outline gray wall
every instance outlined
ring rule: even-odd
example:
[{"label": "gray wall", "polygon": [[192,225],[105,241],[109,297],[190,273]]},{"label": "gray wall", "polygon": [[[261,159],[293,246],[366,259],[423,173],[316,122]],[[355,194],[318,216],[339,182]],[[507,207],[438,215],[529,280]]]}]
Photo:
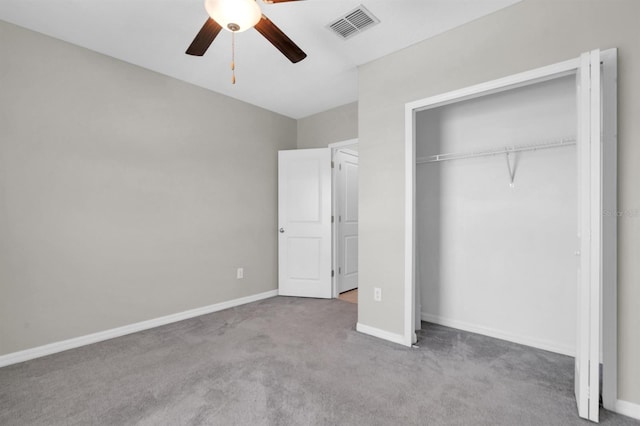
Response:
[{"label": "gray wall", "polygon": [[[277,288],[277,150],[296,148],[296,121],[75,46],[0,22],[0,259],[0,355],[12,352]],[[236,267],[245,267],[245,279],[235,280]]]},{"label": "gray wall", "polygon": [[[619,210],[623,213],[619,221],[619,398],[640,404],[640,336],[640,312],[637,308],[640,298],[640,267],[637,261],[640,250],[640,193],[636,187],[640,174],[637,164],[640,159],[640,99],[637,95],[640,91],[640,27],[638,23],[640,4],[637,0],[559,1],[526,0],[513,6],[363,66],[359,71],[360,231],[360,280],[359,323],[402,335],[403,317],[404,241],[404,104],[408,102],[576,57],[581,53],[596,48],[619,47]],[[373,287],[382,287],[383,302],[373,302]]]},{"label": "gray wall", "polygon": [[298,120],[297,127],[297,147],[302,149],[305,148],[316,148],[327,147],[328,144],[358,138],[358,104],[356,102],[338,107],[304,118]]}]

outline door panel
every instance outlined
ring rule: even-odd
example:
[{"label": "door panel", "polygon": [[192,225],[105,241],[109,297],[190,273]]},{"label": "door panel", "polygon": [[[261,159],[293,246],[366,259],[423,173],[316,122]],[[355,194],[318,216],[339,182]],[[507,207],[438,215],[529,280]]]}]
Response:
[{"label": "door panel", "polygon": [[279,294],[289,296],[331,298],[331,186],[330,149],[324,149],[279,151],[279,177],[278,188],[279,224],[278,228],[279,242]]},{"label": "door panel", "polygon": [[575,364],[575,393],[579,416],[597,422],[599,414],[600,376],[600,330],[602,275],[602,254],[601,247],[602,225],[602,169],[600,51],[596,50],[581,55],[577,76],[578,92],[578,138],[577,142],[579,217],[578,226],[579,256],[577,292],[578,296],[577,341]]},{"label": "door panel", "polygon": [[319,280],[321,276],[320,260],[321,256],[322,238],[306,237],[301,238],[297,237],[287,237],[288,268],[287,275],[290,279],[303,280]]},{"label": "door panel", "polygon": [[338,241],[337,248],[338,273],[337,285],[338,293],[348,291],[358,287],[358,157],[356,153],[342,151],[338,151],[333,159],[337,170],[336,174],[338,197],[337,237]]},{"label": "door panel", "polygon": [[[358,271],[357,256],[358,258],[358,236],[351,235],[344,238],[344,251],[345,251],[343,272],[345,276],[350,276],[357,275]],[[356,284],[357,287],[357,281]]]},{"label": "door panel", "polygon": [[288,169],[287,174],[289,180],[287,183],[286,211],[289,223],[319,223],[321,220],[321,166],[320,162],[315,159],[302,159],[295,161],[295,159],[287,165]]}]

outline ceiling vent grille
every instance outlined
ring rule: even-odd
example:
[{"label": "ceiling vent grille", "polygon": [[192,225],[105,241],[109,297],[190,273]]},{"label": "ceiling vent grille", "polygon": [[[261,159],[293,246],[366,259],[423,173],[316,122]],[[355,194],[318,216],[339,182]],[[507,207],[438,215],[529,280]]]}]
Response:
[{"label": "ceiling vent grille", "polygon": [[342,39],[347,39],[380,22],[378,18],[377,18],[362,5],[330,23],[327,27],[330,29]]}]

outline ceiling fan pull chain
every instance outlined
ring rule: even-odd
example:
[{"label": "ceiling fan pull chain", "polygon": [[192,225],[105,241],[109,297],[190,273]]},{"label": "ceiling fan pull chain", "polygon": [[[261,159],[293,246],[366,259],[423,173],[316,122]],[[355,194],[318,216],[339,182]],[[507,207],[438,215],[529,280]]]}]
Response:
[{"label": "ceiling fan pull chain", "polygon": [[235,71],[235,32],[232,31],[232,58],[231,62],[232,78],[232,84],[236,84]]}]

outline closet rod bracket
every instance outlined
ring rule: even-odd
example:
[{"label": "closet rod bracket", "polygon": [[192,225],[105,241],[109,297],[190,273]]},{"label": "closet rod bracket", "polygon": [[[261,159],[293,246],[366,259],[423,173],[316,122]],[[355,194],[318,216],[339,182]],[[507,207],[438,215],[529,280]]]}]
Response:
[{"label": "closet rod bracket", "polygon": [[510,160],[510,156],[511,152],[507,149],[508,150],[505,150],[506,159],[508,170],[510,181],[509,187],[514,188],[514,182],[516,169],[517,165],[517,161],[514,161],[513,168]]}]

